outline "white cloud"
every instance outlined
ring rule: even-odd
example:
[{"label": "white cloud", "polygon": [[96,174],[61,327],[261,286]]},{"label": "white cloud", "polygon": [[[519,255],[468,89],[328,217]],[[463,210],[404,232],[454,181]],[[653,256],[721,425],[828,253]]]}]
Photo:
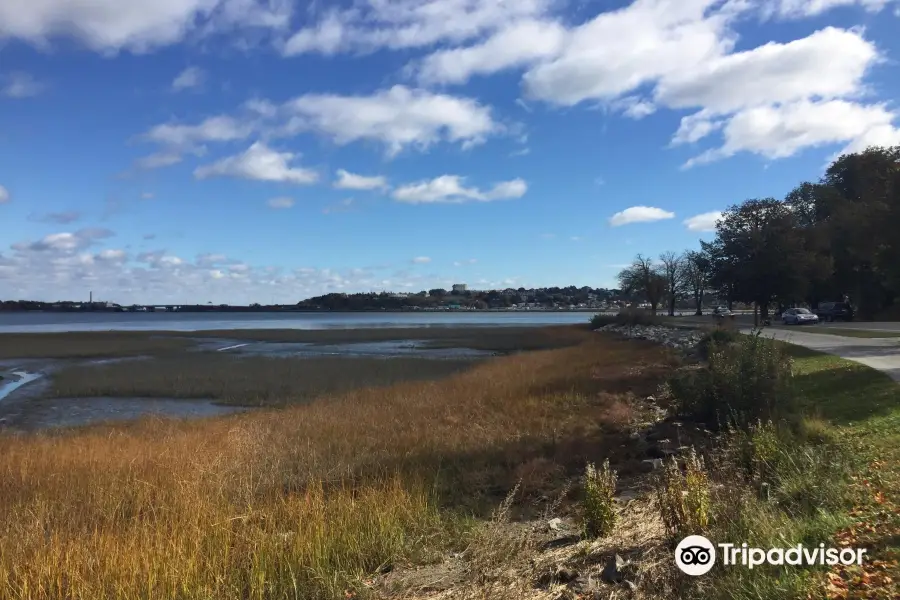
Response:
[{"label": "white cloud", "polygon": [[706,232],[715,231],[716,224],[722,217],[723,213],[719,210],[710,212],[699,214],[684,220],[683,223],[689,231]]},{"label": "white cloud", "polygon": [[16,38],[45,48],[53,38],[62,37],[75,39],[93,50],[110,53],[125,49],[135,52],[146,52],[162,46],[178,43],[191,34],[204,35],[255,28],[278,29],[288,25],[293,3],[282,0],[157,0],[150,2],[139,0],[93,0],[89,2],[66,0],[40,0],[31,2],[0,2],[0,38]]},{"label": "white cloud", "polygon": [[318,174],[313,170],[290,165],[299,156],[289,152],[278,152],[268,147],[262,142],[256,142],[241,154],[224,158],[214,163],[198,167],[194,172],[195,178],[202,179],[219,176],[234,177],[261,181],[290,183],[301,185],[315,183],[318,179]]},{"label": "white cloud", "polygon": [[775,16],[783,18],[799,18],[815,16],[837,7],[844,6],[858,5],[870,12],[878,12],[894,0],[765,0],[763,11],[766,16]]},{"label": "white cloud", "polygon": [[613,108],[617,109],[622,111],[624,115],[635,120],[639,120],[656,112],[657,108],[652,101],[643,99],[638,96],[627,96],[613,103]]},{"label": "white cloud", "polygon": [[557,54],[563,45],[566,33],[565,29],[556,22],[530,19],[511,23],[498,31],[484,42],[468,47],[441,50],[424,58],[414,69],[418,71],[418,77],[424,84],[457,84],[464,83],[474,75],[488,75],[508,68],[524,66],[545,58],[551,57]]},{"label": "white cloud", "polygon": [[333,186],[338,189],[361,190],[365,190],[384,189],[388,187],[387,179],[382,176],[365,176],[351,173],[343,169],[339,169],[336,173],[339,178],[334,182]]},{"label": "white cloud", "polygon": [[226,115],[218,115],[207,119],[196,125],[170,124],[163,124],[155,126],[142,137],[147,140],[167,146],[177,148],[193,147],[198,144],[209,142],[225,142],[246,139],[253,131],[253,127]]},{"label": "white cloud", "polygon": [[634,206],[614,214],[609,220],[609,224],[614,227],[635,223],[660,221],[674,218],[675,214],[657,207],[641,206]]},{"label": "white cloud", "polygon": [[5,204],[11,200],[11,195],[8,190],[4,186],[0,185],[0,204]]},{"label": "white cloud", "polygon": [[154,194],[151,192],[143,192],[141,195],[141,199],[147,200],[152,199],[154,198]]},{"label": "white cloud", "polygon": [[196,88],[202,86],[205,80],[206,76],[204,71],[197,67],[187,67],[174,79],[171,85],[173,91],[182,91],[188,89]]},{"label": "white cloud", "polygon": [[551,0],[362,0],[347,10],[327,9],[317,23],[299,30],[284,45],[283,52],[287,55],[315,52],[330,54],[341,52],[371,52],[383,47],[396,50],[429,46],[442,42],[458,44],[492,32],[514,20],[542,16],[555,4]]},{"label": "white cloud", "polygon": [[745,51],[714,58],[691,68],[669,74],[661,80],[655,91],[655,101],[672,108],[703,107],[708,113],[717,114],[731,113],[752,106],[790,102],[810,98],[833,98],[850,96],[856,94],[867,71],[878,59],[877,48],[857,32],[828,27],[807,37],[784,44],[770,43]]},{"label": "white cloud", "polygon": [[843,100],[815,102],[804,100],[779,106],[763,106],[740,111],[728,121],[723,130],[724,143],[721,147],[707,151],[687,162],[685,166],[689,167],[732,156],[740,152],[751,152],[773,160],[793,155],[804,148],[840,143],[846,143],[848,151],[859,151],[871,144],[900,144],[900,129],[894,124],[898,116],[881,104],[863,105]]},{"label": "white cloud", "polygon": [[285,209],[290,208],[294,206],[295,202],[292,198],[283,196],[273,198],[267,201],[267,207],[274,209]]},{"label": "white cloud", "polygon": [[420,256],[413,258],[412,261],[415,264],[427,264],[431,262],[431,258],[426,256]]},{"label": "white cloud", "polygon": [[728,11],[709,11],[719,0],[684,0],[677,2],[658,0],[638,0],[625,8],[602,13],[592,20],[571,29],[561,52],[552,59],[535,65],[525,73],[523,83],[527,96],[564,106],[572,106],[586,100],[612,100],[672,72],[691,68],[725,52],[734,45],[727,31],[730,15]]},{"label": "white cloud", "polygon": [[86,228],[73,232],[63,232],[48,235],[41,239],[33,242],[20,242],[12,246],[14,250],[39,252],[57,250],[78,250],[86,248],[94,244],[99,240],[111,237],[115,234],[108,229],[100,228]]},{"label": "white cloud", "polygon": [[394,155],[411,146],[423,149],[443,140],[469,146],[483,142],[487,136],[503,130],[492,118],[490,109],[469,98],[449,96],[398,85],[368,96],[342,96],[327,94],[310,94],[298,97],[285,104],[283,109],[292,116],[285,125],[284,132],[289,135],[306,130],[312,130],[329,137],[337,144],[342,145],[361,140],[374,141],[385,145],[389,154]]},{"label": "white cloud", "polygon": [[395,200],[402,202],[414,204],[425,203],[460,203],[470,201],[477,201],[484,202],[498,200],[518,198],[524,195],[527,190],[527,183],[520,179],[497,183],[489,191],[483,191],[476,188],[468,188],[464,186],[465,179],[459,176],[451,175],[444,175],[434,179],[405,185],[395,189],[392,195]]},{"label": "white cloud", "polygon": [[42,92],[45,87],[43,84],[34,79],[32,75],[22,72],[14,72],[4,78],[0,78],[0,94],[10,98],[25,98],[35,96]]}]

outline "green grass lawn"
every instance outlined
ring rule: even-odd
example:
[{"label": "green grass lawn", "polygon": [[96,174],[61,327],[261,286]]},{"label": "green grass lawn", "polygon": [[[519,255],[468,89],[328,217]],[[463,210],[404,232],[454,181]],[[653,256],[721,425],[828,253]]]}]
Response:
[{"label": "green grass lawn", "polygon": [[886,375],[868,367],[836,357],[818,353],[794,346],[790,349],[796,360],[796,378],[807,413],[819,416],[830,424],[860,466],[853,479],[854,505],[849,512],[853,524],[838,533],[837,540],[853,546],[868,548],[870,561],[860,573],[849,570],[837,575],[831,574],[825,591],[828,598],[900,598],[900,443],[900,386]]},{"label": "green grass lawn", "polygon": [[[801,329],[803,332],[830,335],[860,338],[900,338],[900,332],[888,331],[867,330],[844,328],[828,328],[822,327],[808,326]],[[796,326],[773,325],[771,329],[790,330],[795,330],[800,329]]]}]

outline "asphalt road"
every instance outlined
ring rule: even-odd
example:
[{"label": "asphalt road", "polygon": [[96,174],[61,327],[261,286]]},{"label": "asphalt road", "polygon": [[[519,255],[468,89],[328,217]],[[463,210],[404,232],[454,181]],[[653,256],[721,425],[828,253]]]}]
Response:
[{"label": "asphalt road", "polygon": [[[874,322],[853,321],[849,322],[838,322],[826,323],[824,322],[813,325],[805,325],[802,327],[813,329],[821,328],[826,329],[830,328],[837,329],[850,329],[876,331],[900,332],[900,321],[894,322]],[[743,327],[753,327],[753,318],[752,314],[738,314],[735,318],[735,323]],[[698,317],[692,315],[679,317],[683,319],[705,324],[712,324],[716,322],[712,315],[706,315]],[[773,325],[781,325],[781,320],[773,320]]]},{"label": "asphalt road", "polygon": [[[817,334],[812,332],[817,326],[786,330],[778,329],[765,329],[763,335],[858,362],[886,373],[895,380],[900,381],[900,338],[865,338],[847,337],[828,334]],[[826,328],[830,324],[823,324]],[[751,331],[746,328],[745,333]],[[846,323],[839,326],[845,327]]]}]

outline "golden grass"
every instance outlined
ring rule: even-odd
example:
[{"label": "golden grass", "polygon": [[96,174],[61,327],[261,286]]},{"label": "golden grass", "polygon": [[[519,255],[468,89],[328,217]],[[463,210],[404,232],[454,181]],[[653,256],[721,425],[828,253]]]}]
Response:
[{"label": "golden grass", "polygon": [[309,401],[324,394],[344,392],[358,388],[386,386],[406,381],[429,380],[457,373],[476,364],[471,360],[438,360],[422,358],[371,358],[329,357],[295,358],[243,357],[217,353],[183,353],[157,358],[151,361],[134,361],[64,368],[53,374],[50,392],[55,397],[100,397],[212,398],[226,403],[253,406],[278,406]]},{"label": "golden grass", "polygon": [[358,390],[279,411],[266,411],[188,423],[148,419],[130,425],[101,426],[32,437],[0,436],[0,597],[25,600],[75,598],[151,598],[336,599],[382,565],[425,558],[457,539],[459,509],[493,505],[514,486],[522,466],[546,460],[550,473],[582,470],[585,460],[599,460],[628,437],[621,429],[631,419],[629,393],[649,394],[669,367],[669,354],[647,345],[623,343],[593,334],[577,347],[517,355],[486,362],[442,381],[404,383],[388,388]]}]

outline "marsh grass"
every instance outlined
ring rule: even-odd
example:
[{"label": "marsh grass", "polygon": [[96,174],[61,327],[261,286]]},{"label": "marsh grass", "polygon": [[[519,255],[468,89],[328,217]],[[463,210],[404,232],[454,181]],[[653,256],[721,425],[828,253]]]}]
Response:
[{"label": "marsh grass", "polygon": [[279,406],[307,402],[319,396],[369,387],[383,387],[407,381],[431,380],[451,375],[472,367],[475,360],[440,360],[421,358],[377,358],[329,357],[294,358],[244,357],[218,353],[185,353],[137,362],[120,362],[93,366],[69,367],[54,373],[50,393],[60,398],[91,397],[212,398],[224,403],[251,406]]},{"label": "marsh grass", "polygon": [[[431,560],[449,547],[465,547],[467,514],[484,517],[517,485],[522,465],[547,464],[547,472],[562,476],[614,453],[628,436],[624,431],[633,418],[627,391],[638,379],[655,388],[666,374],[668,353],[645,345],[626,345],[592,335],[577,347],[523,354],[488,361],[441,380],[353,390],[293,407],[190,422],[149,419],[120,426],[98,426],[25,437],[0,435],[0,581],[0,596],[25,600],[75,598],[145,598],[334,599],[364,588],[363,578],[386,566]],[[517,495],[525,501],[540,491],[521,486]]]},{"label": "marsh grass", "polygon": [[182,337],[156,335],[140,332],[73,332],[69,333],[31,333],[27,334],[9,333],[0,334],[0,359],[51,358],[101,358],[125,356],[154,355],[184,350],[194,344],[190,339]]}]

